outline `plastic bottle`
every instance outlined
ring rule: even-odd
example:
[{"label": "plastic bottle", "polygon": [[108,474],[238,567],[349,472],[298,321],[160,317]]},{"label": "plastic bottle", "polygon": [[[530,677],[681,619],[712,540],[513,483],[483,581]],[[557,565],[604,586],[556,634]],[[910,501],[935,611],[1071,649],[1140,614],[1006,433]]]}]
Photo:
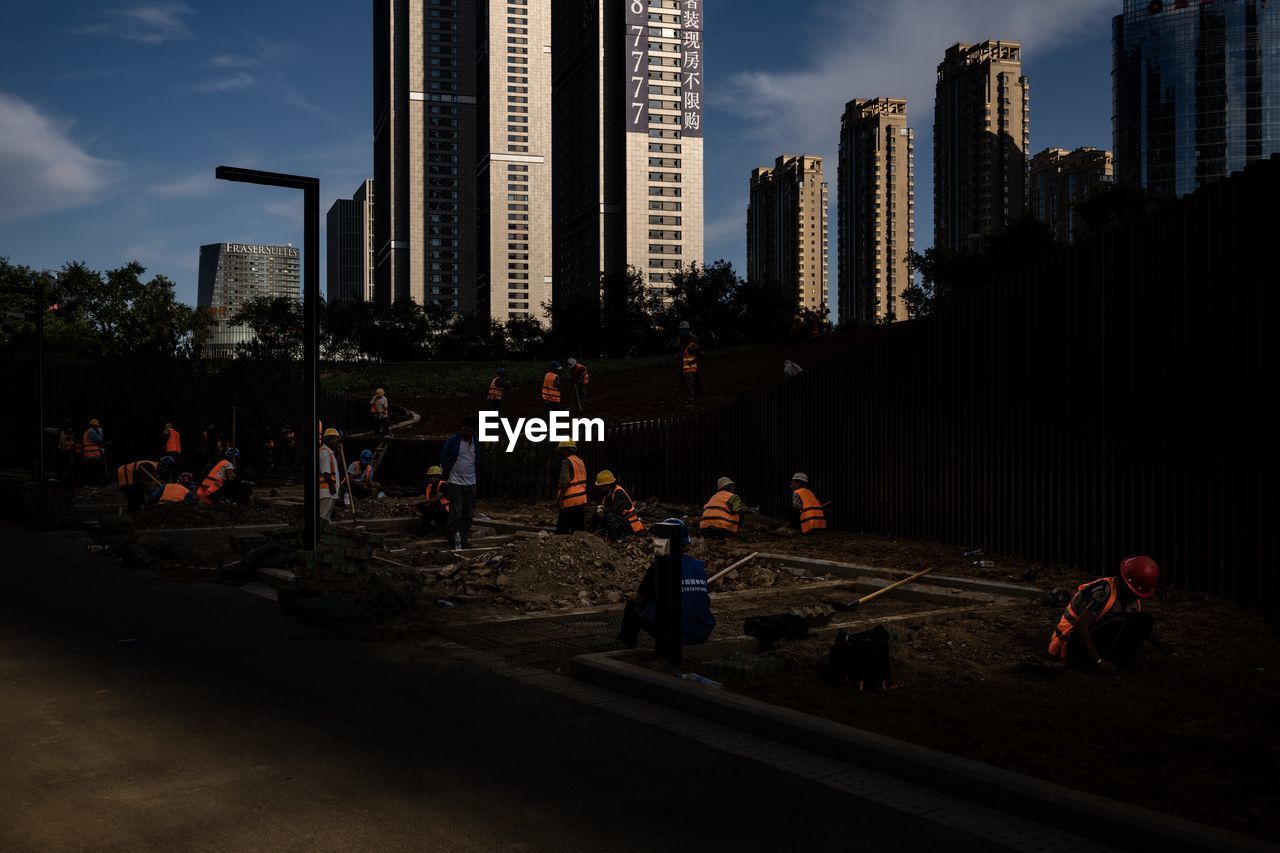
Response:
[{"label": "plastic bottle", "polygon": [[679,674],[679,678],[695,682],[704,686],[720,689],[724,686],[720,683],[694,673],[685,672]]}]

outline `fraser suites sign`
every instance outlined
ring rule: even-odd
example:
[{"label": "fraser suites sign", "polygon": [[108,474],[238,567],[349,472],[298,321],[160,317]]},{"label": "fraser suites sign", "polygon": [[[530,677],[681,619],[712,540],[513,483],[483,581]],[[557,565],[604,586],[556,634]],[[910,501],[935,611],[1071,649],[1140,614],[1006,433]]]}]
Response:
[{"label": "fraser suites sign", "polygon": [[227,243],[226,248],[227,253],[236,254],[271,255],[295,258],[299,256],[299,248],[288,246],[253,245]]}]

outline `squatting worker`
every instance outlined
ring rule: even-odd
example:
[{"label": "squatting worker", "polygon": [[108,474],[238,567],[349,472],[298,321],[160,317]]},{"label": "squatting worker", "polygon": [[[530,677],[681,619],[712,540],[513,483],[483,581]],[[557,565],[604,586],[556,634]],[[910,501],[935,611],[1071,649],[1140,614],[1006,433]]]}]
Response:
[{"label": "squatting worker", "polygon": [[336,450],[341,436],[336,428],[327,428],[322,435],[322,442],[318,452],[318,477],[319,497],[318,514],[322,522],[329,522],[333,514],[342,476]]},{"label": "squatting worker", "polygon": [[470,416],[465,419],[462,429],[447,439],[442,449],[440,462],[449,497],[449,515],[448,530],[452,537],[455,550],[469,547],[469,535],[475,510],[475,496],[478,470],[480,462],[480,450],[474,435],[478,418]]},{"label": "squatting worker", "polygon": [[[695,645],[707,642],[717,622],[712,612],[704,562],[686,553],[681,558],[682,645]],[[652,636],[656,625],[654,603],[657,596],[655,568],[660,557],[655,557],[636,591],[626,603],[618,639],[626,648],[635,648],[639,632],[642,628]],[[681,542],[687,547],[690,543],[688,529],[680,518],[668,518],[663,523],[679,526]]]},{"label": "squatting worker", "polygon": [[631,535],[638,535],[644,532],[644,526],[636,512],[634,503],[629,495],[617,481],[613,473],[608,470],[600,470],[594,483],[602,498],[596,510],[596,518],[610,540],[617,542]]},{"label": "squatting worker", "polygon": [[728,477],[720,477],[716,485],[717,492],[705,503],[699,525],[701,536],[708,538],[729,538],[738,536],[742,516],[747,510],[741,499],[736,493],[736,484]]},{"label": "squatting worker", "polygon": [[791,526],[806,535],[821,530],[825,530],[827,526],[823,505],[809,486],[809,476],[802,472],[796,472],[790,482],[791,498],[788,519]]},{"label": "squatting worker", "polygon": [[562,441],[558,446],[562,459],[557,483],[556,494],[558,512],[556,534],[568,534],[585,529],[587,498],[587,472],[585,462],[578,456],[576,443],[572,441]]},{"label": "squatting worker", "polygon": [[447,530],[450,512],[450,501],[444,493],[444,484],[442,483],[443,469],[439,465],[427,468],[422,500],[417,505],[424,532],[438,533]]},{"label": "squatting worker", "polygon": [[1057,658],[1094,666],[1109,674],[1115,674],[1118,666],[1131,665],[1145,640],[1167,653],[1173,650],[1154,635],[1153,617],[1142,609],[1142,601],[1154,597],[1159,579],[1159,567],[1148,556],[1135,556],[1122,561],[1118,574],[1080,585],[1064,612],[1049,641],[1048,653]]}]

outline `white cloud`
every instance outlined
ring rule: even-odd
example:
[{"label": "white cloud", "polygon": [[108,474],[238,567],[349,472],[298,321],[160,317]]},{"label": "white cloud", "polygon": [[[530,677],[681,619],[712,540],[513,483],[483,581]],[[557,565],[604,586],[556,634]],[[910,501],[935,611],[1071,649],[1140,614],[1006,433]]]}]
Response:
[{"label": "white cloud", "polygon": [[247,72],[240,72],[233,75],[213,78],[195,84],[192,88],[196,91],[204,93],[221,93],[254,87],[256,80],[255,76]]},{"label": "white cloud", "polygon": [[155,195],[178,198],[199,196],[209,194],[220,186],[211,167],[210,169],[167,181],[147,188],[147,192]]},{"label": "white cloud", "polygon": [[193,35],[182,18],[192,12],[187,4],[173,0],[163,0],[159,2],[140,3],[107,11],[96,21],[83,26],[76,31],[82,34],[106,35],[147,44],[159,44],[173,40],[191,39]]},{"label": "white cloud", "polygon": [[846,2],[826,8],[807,55],[815,57],[810,66],[790,71],[743,72],[734,76],[712,104],[745,120],[755,140],[771,143],[773,152],[762,163],[770,163],[778,152],[834,154],[840,116],[847,101],[860,97],[907,97],[910,122],[921,136],[931,127],[936,67],[947,47],[957,42],[978,42],[990,39],[1021,41],[1026,57],[1054,50],[1072,36],[1095,32],[1116,8],[1116,0],[1074,0],[1068,3],[1030,2],[1026,0],[896,0],[890,3]]},{"label": "white cloud", "polygon": [[5,189],[0,195],[0,222],[6,222],[55,211],[78,207],[94,202],[111,182],[112,162],[94,157],[86,152],[66,135],[70,124],[60,123],[41,113],[32,104],[0,91],[0,185]]}]

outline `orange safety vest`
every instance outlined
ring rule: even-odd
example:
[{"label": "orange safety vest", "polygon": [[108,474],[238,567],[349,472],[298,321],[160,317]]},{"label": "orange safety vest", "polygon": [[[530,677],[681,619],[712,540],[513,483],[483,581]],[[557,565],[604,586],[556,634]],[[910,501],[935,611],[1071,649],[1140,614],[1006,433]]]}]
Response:
[{"label": "orange safety vest", "polygon": [[87,429],[82,435],[80,452],[83,459],[97,459],[102,457],[102,446],[97,442],[90,440],[89,435],[91,430]]},{"label": "orange safety vest", "polygon": [[740,514],[732,511],[729,502],[735,493],[727,490],[721,490],[714,494],[704,506],[702,517],[700,523],[700,529],[720,529],[733,534],[738,534],[740,519]]},{"label": "orange safety vest", "polygon": [[559,508],[564,509],[580,506],[585,506],[587,502],[586,469],[585,463],[576,455],[571,455],[566,458],[572,469],[571,479],[559,496]]},{"label": "orange safety vest", "polygon": [[691,342],[682,349],[681,354],[682,373],[687,374],[693,374],[698,372],[698,354],[690,351],[697,346]]},{"label": "orange safety vest", "polygon": [[545,374],[542,389],[542,398],[545,403],[561,403],[561,394],[557,384],[559,379],[555,372],[549,371]]},{"label": "orange safety vest", "polygon": [[149,467],[153,472],[157,466],[156,462],[140,460],[117,467],[117,482],[120,487],[134,485],[138,480],[138,472],[141,467]]},{"label": "orange safety vest", "polygon": [[501,377],[496,377],[490,382],[486,399],[490,401],[500,401],[504,398],[505,389],[499,383]]},{"label": "orange safety vest", "polygon": [[204,478],[197,491],[197,497],[206,502],[225,485],[225,471],[229,468],[233,468],[232,463],[227,458],[218,461]]},{"label": "orange safety vest", "polygon": [[[317,469],[319,497],[331,497],[337,494],[341,478],[338,468],[337,454],[331,449],[322,444],[318,451],[318,464]],[[326,480],[325,475],[329,475],[330,479]]]},{"label": "orange safety vest", "polygon": [[165,485],[158,503],[181,503],[187,501],[190,495],[190,491],[185,487],[175,482]]},{"label": "orange safety vest", "polygon": [[[1109,588],[1108,598],[1103,608],[1095,619],[1101,619],[1114,607],[1118,596],[1118,585],[1115,577],[1106,577],[1080,585],[1065,610],[1051,637],[1048,647],[1049,654],[1064,660],[1068,653],[1068,641],[1080,618],[1076,608],[1077,600],[1086,588],[1101,581],[1106,582]],[[1137,610],[1141,611],[1141,600],[1137,603]]]},{"label": "orange safety vest", "polygon": [[73,434],[70,430],[60,430],[57,448],[60,451],[74,451],[77,447]]},{"label": "orange safety vest", "polygon": [[441,507],[447,511],[450,507],[449,499],[443,493],[443,482],[432,483],[428,480],[424,493],[424,502],[431,502],[436,495],[440,496],[439,502]]},{"label": "orange safety vest", "polygon": [[826,529],[827,525],[824,512],[820,502],[812,491],[804,486],[795,490],[794,493],[800,496],[802,503],[800,514],[800,526],[802,534],[807,534],[815,530]]},{"label": "orange safety vest", "polygon": [[580,362],[572,368],[572,379],[577,385],[585,386],[589,384],[589,373],[586,365]]},{"label": "orange safety vest", "polygon": [[180,433],[175,429],[171,428],[167,430],[165,449],[166,454],[181,454],[182,450]]},{"label": "orange safety vest", "polygon": [[628,505],[627,510],[621,513],[621,517],[628,523],[631,531],[636,534],[644,533],[644,525],[635,511],[634,504],[629,495],[620,485],[615,484],[614,488],[602,502],[602,506],[611,506],[618,501],[618,492],[625,498]]}]

